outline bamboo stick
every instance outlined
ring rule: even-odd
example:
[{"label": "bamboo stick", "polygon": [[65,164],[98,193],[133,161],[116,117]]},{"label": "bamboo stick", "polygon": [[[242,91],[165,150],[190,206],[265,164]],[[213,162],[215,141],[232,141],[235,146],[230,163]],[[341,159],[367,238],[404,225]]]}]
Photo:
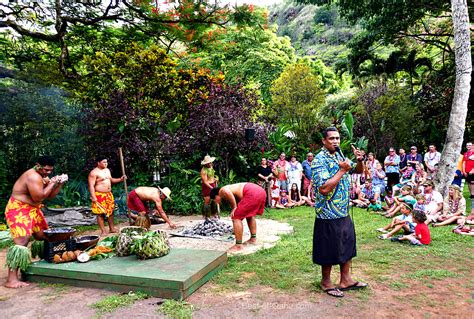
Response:
[{"label": "bamboo stick", "polygon": [[[128,207],[128,192],[127,181],[125,178],[123,182],[126,196],[127,214],[130,226],[131,225],[133,225],[131,218],[131,213],[129,208]],[[119,147],[119,154],[122,172],[123,177],[124,176],[126,175],[125,172],[124,158],[123,156],[122,147]]]}]

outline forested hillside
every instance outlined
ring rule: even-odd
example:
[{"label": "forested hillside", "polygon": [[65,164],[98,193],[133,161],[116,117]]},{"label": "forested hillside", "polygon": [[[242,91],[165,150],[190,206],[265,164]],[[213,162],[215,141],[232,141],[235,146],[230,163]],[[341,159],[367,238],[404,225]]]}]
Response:
[{"label": "forested hillside", "polygon": [[298,54],[304,56],[313,56],[321,60],[327,65],[335,65],[346,58],[349,52],[347,45],[350,40],[356,35],[362,31],[359,25],[351,25],[340,17],[337,7],[333,5],[327,6],[321,6],[297,4],[291,0],[270,7],[269,19],[271,23],[276,23],[278,26],[277,34],[281,36],[288,36],[291,40],[293,46]]}]

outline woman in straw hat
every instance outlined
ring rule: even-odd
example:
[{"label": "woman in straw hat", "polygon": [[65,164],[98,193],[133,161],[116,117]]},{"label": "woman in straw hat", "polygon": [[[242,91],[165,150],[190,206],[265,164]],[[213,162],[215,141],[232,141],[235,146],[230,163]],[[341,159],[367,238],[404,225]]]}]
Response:
[{"label": "woman in straw hat", "polygon": [[215,158],[208,155],[207,154],[201,162],[202,168],[200,173],[202,180],[202,194],[204,198],[204,202],[203,213],[207,216],[210,209],[210,193],[213,188],[217,187],[218,179],[216,175],[213,167],[213,163]]}]

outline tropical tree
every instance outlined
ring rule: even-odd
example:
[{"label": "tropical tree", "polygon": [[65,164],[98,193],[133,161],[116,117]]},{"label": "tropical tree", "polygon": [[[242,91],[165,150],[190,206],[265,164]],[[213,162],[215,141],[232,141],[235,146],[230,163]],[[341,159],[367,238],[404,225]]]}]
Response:
[{"label": "tropical tree", "polygon": [[456,169],[456,160],[462,149],[462,145],[468,108],[472,67],[471,45],[470,34],[468,9],[466,0],[451,0],[454,31],[456,73],[456,81],[447,134],[439,165],[439,169],[436,178],[437,187],[441,192],[445,193],[448,185],[452,182],[452,177]]},{"label": "tropical tree", "polygon": [[[360,46],[354,45],[359,54],[353,53],[355,57],[362,56],[371,49],[375,42],[382,40],[386,43],[392,43],[398,39],[414,39],[436,47],[443,52],[443,64],[445,54],[451,55],[455,52],[456,70],[456,83],[450,118],[439,170],[437,176],[437,188],[444,192],[447,185],[451,180],[455,170],[456,157],[460,153],[467,115],[472,66],[468,5],[466,0],[451,0],[451,2],[440,0],[407,1],[401,0],[388,1],[382,0],[373,0],[363,1],[352,0],[336,2],[343,16],[353,22],[364,19],[367,32],[358,39]],[[430,28],[430,23],[423,23],[428,19],[442,17],[446,18],[446,13],[451,13],[453,23],[448,23],[434,24],[435,28]],[[296,2],[307,3],[328,4],[330,0],[299,0]],[[455,49],[453,50],[453,36]]]},{"label": "tropical tree", "polygon": [[[255,113],[259,112],[260,105],[257,96],[252,92],[245,89],[240,85],[211,85],[209,93],[203,103],[190,105],[189,120],[176,133],[166,140],[167,149],[166,153],[170,155],[178,151],[183,155],[200,153],[201,158],[208,153],[218,157],[224,163],[221,173],[227,176],[231,169],[242,171],[242,167],[247,165],[246,161],[254,161],[255,151],[268,146],[267,138],[268,130],[267,126],[254,120]],[[255,129],[254,140],[247,140],[245,136],[245,129]]]},{"label": "tropical tree", "polygon": [[226,82],[230,84],[242,83],[260,91],[264,103],[270,104],[271,100],[270,88],[272,83],[289,63],[293,63],[296,58],[294,50],[288,38],[276,36],[274,29],[255,27],[229,27],[219,35],[215,37],[215,42],[202,49],[195,53],[189,55],[190,62],[199,66],[224,73],[226,77]]},{"label": "tropical tree", "polygon": [[174,133],[189,121],[190,105],[206,101],[210,82],[222,83],[222,78],[214,78],[204,69],[181,69],[177,67],[177,62],[156,45],[146,49],[136,43],[121,51],[111,54],[99,52],[92,56],[85,57],[79,69],[81,76],[75,89],[75,94],[84,105],[85,122],[81,129],[85,138],[87,156],[92,159],[99,154],[115,158],[118,147],[124,147],[126,160],[135,171],[150,172],[153,168],[155,160],[165,149],[166,141],[169,135]]},{"label": "tropical tree", "polygon": [[[82,48],[76,44],[77,38],[84,36],[84,40],[88,36],[80,31],[72,33],[77,28],[89,31],[101,31],[118,24],[124,29],[139,38],[147,38],[157,42],[170,51],[176,42],[189,43],[194,46],[204,41],[208,30],[214,26],[223,27],[230,22],[246,24],[255,23],[248,5],[232,8],[228,5],[220,5],[219,1],[201,0],[179,0],[175,1],[137,0],[116,0],[96,1],[13,1],[0,3],[0,27],[12,31],[12,38],[16,39],[18,35],[22,38],[31,39],[42,44],[36,51],[45,51],[59,61],[59,68],[64,75],[75,75],[75,64],[71,56],[72,52]],[[45,46],[51,47],[45,50]]]},{"label": "tropical tree", "polygon": [[320,122],[319,118],[319,110],[323,104],[325,99],[325,93],[321,86],[322,83],[321,78],[315,75],[307,64],[301,63],[295,63],[287,66],[277,79],[275,80],[271,89],[273,104],[269,107],[268,112],[269,116],[281,124],[286,124],[290,125],[296,134],[296,137],[301,140],[311,140],[314,133],[318,132],[317,123]]}]

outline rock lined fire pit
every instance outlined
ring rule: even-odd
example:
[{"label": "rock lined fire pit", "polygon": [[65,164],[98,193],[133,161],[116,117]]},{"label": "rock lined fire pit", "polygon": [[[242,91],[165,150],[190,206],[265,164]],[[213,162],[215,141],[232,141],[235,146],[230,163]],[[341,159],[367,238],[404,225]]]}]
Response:
[{"label": "rock lined fire pit", "polygon": [[232,224],[227,223],[219,219],[205,219],[205,220],[195,225],[191,228],[186,229],[181,232],[180,235],[185,236],[199,236],[214,237],[212,238],[231,235],[233,233],[233,229]]}]

